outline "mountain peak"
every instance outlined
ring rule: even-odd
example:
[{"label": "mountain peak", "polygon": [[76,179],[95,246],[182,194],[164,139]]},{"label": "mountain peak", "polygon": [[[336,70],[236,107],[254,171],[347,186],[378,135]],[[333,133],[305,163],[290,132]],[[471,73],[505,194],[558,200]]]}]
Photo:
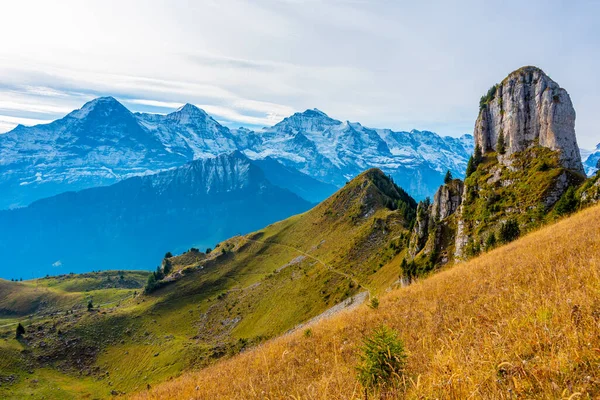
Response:
[{"label": "mountain peak", "polygon": [[391,178],[378,168],[371,168],[358,175],[348,183],[334,195],[317,207],[327,210],[346,210],[354,213],[357,208],[360,209],[359,215],[366,217],[373,215],[377,210],[385,208],[395,210],[399,203],[405,203],[411,210],[416,210],[417,206],[417,202],[401,188],[396,185]]},{"label": "mountain peak", "polygon": [[82,119],[86,117],[92,112],[102,110],[106,113],[114,111],[124,111],[129,112],[121,103],[111,96],[107,96],[94,99],[84,104],[81,108],[70,113],[69,116],[79,119]]},{"label": "mountain peak", "polygon": [[199,115],[197,114],[203,115],[207,115],[207,113],[206,112],[195,105],[190,103],[186,103],[186,104],[182,106],[175,111],[175,113],[179,113],[191,115]]},{"label": "mountain peak", "polygon": [[[498,150],[498,138],[502,135],[504,139],[503,154],[509,156],[537,145],[559,152],[562,165],[566,168],[584,173],[575,133],[575,111],[568,93],[537,67],[527,66],[510,73],[502,82],[491,87],[485,95],[481,97],[479,105],[480,111],[476,122],[474,135],[476,144],[484,153]],[[503,156],[501,160],[509,160]]]},{"label": "mountain peak", "polygon": [[312,108],[314,109],[308,109],[303,112],[298,112],[293,115],[294,116],[305,118],[330,119],[331,119],[327,114],[320,110],[316,108]]}]

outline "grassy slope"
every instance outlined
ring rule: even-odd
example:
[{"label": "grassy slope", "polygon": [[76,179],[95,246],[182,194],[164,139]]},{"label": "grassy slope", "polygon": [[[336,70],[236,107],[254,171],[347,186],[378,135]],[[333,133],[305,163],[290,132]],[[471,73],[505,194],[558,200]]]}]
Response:
[{"label": "grassy slope", "polygon": [[361,398],[362,390],[356,382],[354,368],[357,363],[361,338],[382,323],[398,330],[410,354],[404,382],[399,384],[394,395],[404,395],[409,398],[597,398],[600,394],[600,324],[600,206],[596,206],[528,235],[517,241],[382,297],[379,310],[364,307],[319,323],[312,328],[312,336],[307,337],[300,332],[276,339],[258,348],[137,395],[135,399],[290,398],[317,398],[338,399]]},{"label": "grassy slope", "polygon": [[[110,388],[98,384],[96,377],[65,373],[58,368],[51,368],[62,361],[51,352],[65,349],[61,346],[53,346],[59,329],[67,330],[69,326],[74,326],[79,319],[85,321],[93,317],[86,311],[87,303],[90,299],[98,306],[110,313],[110,307],[132,296],[135,291],[140,292],[149,273],[141,271],[104,271],[104,272],[75,275],[65,275],[20,282],[0,280],[0,384],[0,398],[62,398],[71,399],[84,398],[93,392],[97,396],[105,397],[110,395]],[[18,341],[14,339],[15,326],[20,321],[28,330],[27,341]],[[48,363],[39,362],[36,356],[53,356],[52,362]],[[72,347],[72,351],[79,352],[81,348]],[[65,315],[66,310],[74,314]],[[43,341],[45,348],[39,348]]]},{"label": "grassy slope", "polygon": [[[51,360],[44,365],[33,365],[34,373],[28,378],[41,380],[42,372],[55,373],[57,379],[48,378],[44,387],[55,385],[58,379],[76,379],[79,370],[90,384],[76,393],[70,391],[71,383],[52,395],[77,398],[84,394],[105,397],[111,390],[130,393],[176,376],[186,369],[204,366],[225,355],[238,353],[242,348],[280,334],[360,291],[368,289],[374,295],[398,279],[401,247],[391,248],[388,243],[408,237],[407,224],[401,212],[392,211],[385,207],[397,194],[380,171],[371,170],[359,176],[330,198],[310,211],[269,226],[245,237],[237,236],[222,243],[207,257],[201,253],[188,253],[171,259],[177,279],[152,293],[137,297],[105,310],[106,314],[83,311],[73,315],[52,316],[42,327],[43,335],[28,334],[23,344],[7,337],[4,347],[25,346],[36,357]],[[21,372],[19,381],[10,387],[17,397],[29,391],[40,395]],[[54,283],[50,280],[46,285],[48,290],[78,286],[74,284]],[[43,323],[36,323],[26,329],[36,332]],[[76,338],[78,343],[72,348],[64,344]],[[85,359],[85,365],[73,364],[77,358]],[[47,343],[40,348],[41,339]],[[0,375],[8,374],[0,368]]]},{"label": "grassy slope", "polygon": [[[484,160],[474,173],[465,180],[465,191],[467,191],[467,201],[464,206],[463,217],[471,223],[472,233],[481,236],[482,231],[494,227],[507,217],[513,216],[518,218],[520,225],[533,229],[537,228],[547,222],[549,210],[543,205],[543,200],[547,198],[555,187],[556,181],[561,174],[567,174],[568,178],[572,185],[577,185],[583,182],[583,178],[560,166],[557,153],[545,148],[537,146],[516,154],[511,157],[514,169],[504,167],[497,162],[496,153],[490,153],[484,156]],[[493,179],[495,174],[499,174],[500,180]],[[503,182],[511,183],[503,186]]]}]

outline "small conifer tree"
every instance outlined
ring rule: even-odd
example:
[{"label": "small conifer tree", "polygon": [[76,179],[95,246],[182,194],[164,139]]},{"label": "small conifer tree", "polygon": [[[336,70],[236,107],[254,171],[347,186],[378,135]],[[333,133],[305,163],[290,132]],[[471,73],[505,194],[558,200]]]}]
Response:
[{"label": "small conifer tree", "polygon": [[466,170],[466,174],[465,174],[467,178],[474,172],[475,172],[475,168],[476,169],[473,156],[471,156],[468,161],[468,162]]},{"label": "small conifer tree", "polygon": [[18,339],[22,337],[26,332],[24,327],[23,327],[21,323],[19,323],[16,329],[16,338]]},{"label": "small conifer tree", "polygon": [[453,178],[451,173],[448,169],[444,178],[444,184],[448,184],[452,182]]},{"label": "small conifer tree", "polygon": [[357,367],[358,379],[365,389],[365,395],[370,390],[378,388],[385,388],[401,378],[405,368],[407,356],[405,352],[404,345],[398,336],[397,332],[385,326],[381,326],[374,330],[373,335],[366,337],[363,341],[361,360],[361,364]]},{"label": "small conifer tree", "polygon": [[503,130],[501,129],[498,136],[496,150],[499,154],[505,154],[506,149],[505,148],[505,140],[503,132]]}]

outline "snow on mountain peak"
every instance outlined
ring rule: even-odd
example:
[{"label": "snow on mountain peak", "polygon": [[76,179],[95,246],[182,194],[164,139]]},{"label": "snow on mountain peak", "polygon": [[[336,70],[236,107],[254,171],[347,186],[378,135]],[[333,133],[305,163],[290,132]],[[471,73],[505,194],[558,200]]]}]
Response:
[{"label": "snow on mountain peak", "polygon": [[107,96],[94,99],[84,104],[81,108],[70,113],[69,116],[74,117],[72,118],[82,119],[86,117],[92,112],[98,110],[103,110],[107,112],[116,110],[125,111],[129,112],[125,107],[112,96]]},{"label": "snow on mountain peak", "polygon": [[178,108],[175,112],[176,113],[180,113],[192,115],[200,114],[207,115],[205,111],[190,103],[186,103],[186,104]]}]

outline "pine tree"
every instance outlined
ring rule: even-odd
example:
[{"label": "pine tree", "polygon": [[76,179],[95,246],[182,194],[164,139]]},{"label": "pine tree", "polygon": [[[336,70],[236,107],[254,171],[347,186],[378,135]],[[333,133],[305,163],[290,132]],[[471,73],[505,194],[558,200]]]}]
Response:
[{"label": "pine tree", "polygon": [[476,145],[474,151],[473,160],[475,169],[479,164],[480,164],[483,158],[482,151],[479,145]]},{"label": "pine tree", "polygon": [[363,339],[361,362],[356,368],[358,373],[358,379],[365,389],[365,397],[368,397],[368,391],[387,386],[392,386],[396,381],[401,380],[405,369],[407,356],[404,347],[404,345],[397,332],[385,326],[380,326],[369,336]]},{"label": "pine tree", "polygon": [[444,184],[450,184],[452,182],[453,178],[451,173],[450,170],[447,170],[447,172],[444,178]]},{"label": "pine tree", "polygon": [[170,260],[168,259],[164,259],[164,263],[163,270],[165,276],[169,275],[172,270],[172,265]]},{"label": "pine tree", "polygon": [[147,283],[145,287],[145,292],[148,293],[152,292],[154,289],[156,285],[156,278],[155,273],[151,273],[148,277]]},{"label": "pine tree", "polygon": [[473,156],[471,156],[468,161],[466,172],[466,178],[468,178],[476,169]]},{"label": "pine tree", "polygon": [[506,243],[510,242],[516,239],[520,234],[520,229],[517,221],[513,219],[510,219],[504,223],[501,227],[499,233],[499,237],[501,242]]},{"label": "pine tree", "polygon": [[496,150],[499,154],[505,154],[505,140],[503,132],[503,130],[501,129],[498,136]]},{"label": "pine tree", "polygon": [[16,338],[18,339],[22,337],[26,332],[24,328],[21,323],[19,323],[16,329]]},{"label": "pine tree", "polygon": [[558,215],[564,215],[569,214],[573,212],[578,208],[579,204],[579,200],[577,197],[574,186],[570,186],[557,202],[555,206],[555,210]]},{"label": "pine tree", "polygon": [[486,250],[489,250],[495,247],[497,243],[496,234],[493,232],[487,237],[486,242]]}]

